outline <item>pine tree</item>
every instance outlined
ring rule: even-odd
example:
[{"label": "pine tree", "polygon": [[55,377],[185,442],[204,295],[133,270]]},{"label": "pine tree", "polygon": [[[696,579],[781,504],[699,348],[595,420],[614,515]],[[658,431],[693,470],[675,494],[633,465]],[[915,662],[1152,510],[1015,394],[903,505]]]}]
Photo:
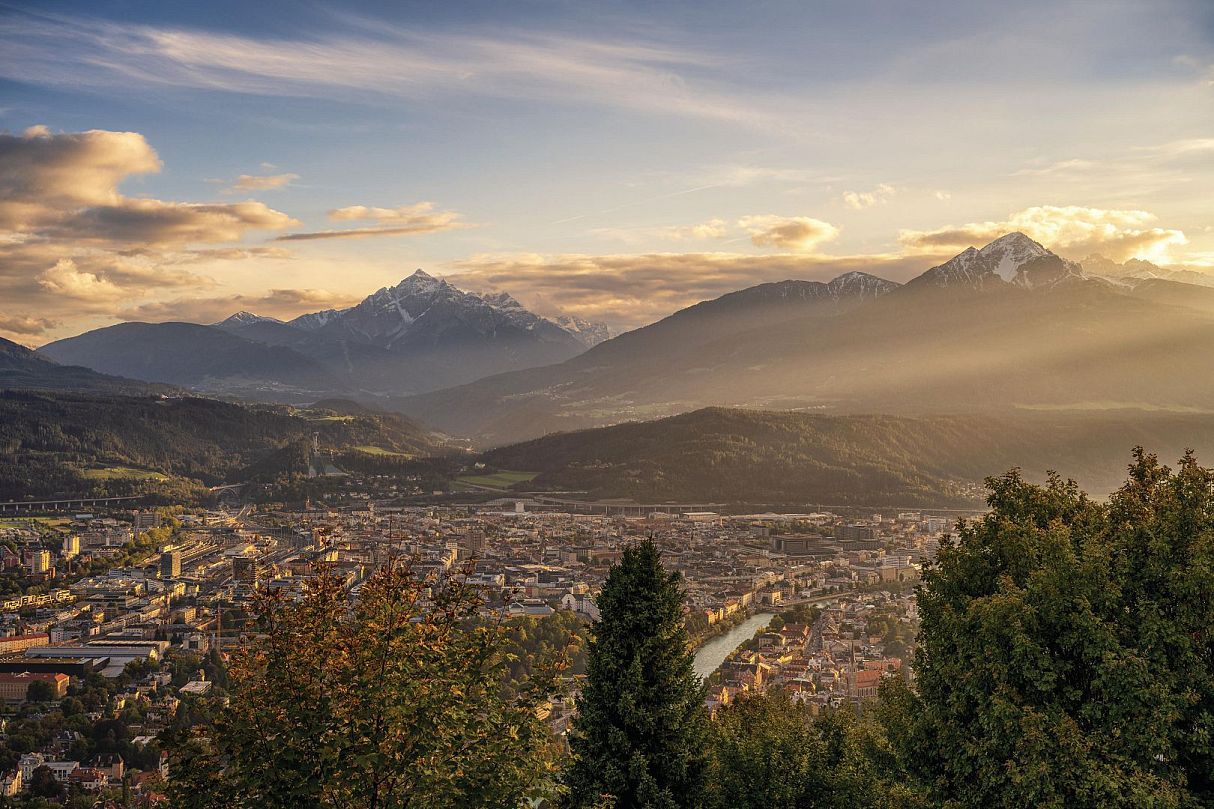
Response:
[{"label": "pine tree", "polygon": [[593,629],[586,681],[578,700],[578,714],[570,734],[573,759],[565,777],[568,807],[612,806],[616,809],[694,807],[703,805],[707,752],[707,717],[704,705],[704,688],[693,667],[693,657],[684,623],[681,578],[664,570],[657,549],[651,540],[626,549],[620,563],[611,569],[598,600],[601,618]]}]

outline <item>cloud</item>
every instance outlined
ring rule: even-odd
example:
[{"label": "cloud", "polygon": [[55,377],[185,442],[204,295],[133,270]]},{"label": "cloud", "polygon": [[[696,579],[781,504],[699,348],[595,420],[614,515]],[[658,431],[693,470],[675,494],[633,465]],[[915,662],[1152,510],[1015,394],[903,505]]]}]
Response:
[{"label": "cloud", "polygon": [[0,33],[0,47],[8,56],[0,65],[0,76],[40,85],[121,87],[178,87],[274,96],[374,100],[389,98],[427,99],[442,94],[589,104],[717,120],[770,124],[774,116],[761,111],[745,93],[727,94],[711,84],[694,81],[699,71],[718,64],[719,58],[659,43],[507,30],[489,35],[407,29],[381,24],[374,30],[318,32],[306,39],[265,39],[203,31],[63,18],[48,20],[27,16],[12,18]]},{"label": "cloud", "polygon": [[218,322],[239,311],[251,311],[260,315],[288,319],[310,312],[333,308],[344,308],[357,302],[360,298],[351,294],[322,289],[271,289],[260,295],[238,294],[214,297],[190,297],[146,303],[122,310],[119,315],[124,319],[151,322],[178,321],[206,323]]},{"label": "cloud", "polygon": [[58,325],[58,321],[47,318],[37,317],[25,314],[11,315],[0,314],[0,335],[20,343],[39,337]]},{"label": "cloud", "polygon": [[670,238],[676,240],[683,240],[694,239],[699,240],[724,238],[728,233],[728,227],[725,221],[718,218],[694,225],[686,226],[677,226],[665,228],[663,232]]},{"label": "cloud", "polygon": [[967,247],[980,245],[1011,231],[1020,231],[1051,249],[1064,255],[1080,257],[1093,253],[1101,253],[1116,260],[1138,258],[1164,263],[1170,262],[1170,248],[1188,243],[1183,231],[1153,226],[1157,216],[1142,210],[1111,210],[1074,206],[1036,206],[1011,214],[1005,222],[986,221],[931,230],[903,230],[899,232],[898,241],[907,249],[937,252],[944,250],[958,251]]},{"label": "cloud", "polygon": [[581,254],[546,255],[522,254],[478,256],[446,265],[452,282],[465,288],[508,292],[536,311],[547,314],[565,313],[627,329],[642,326],[692,304],[756,284],[787,279],[828,280],[848,271],[861,270],[893,280],[904,280],[937,263],[934,258],[921,255],[818,256],[801,254],[756,255],[719,252],[585,255]]},{"label": "cloud", "polygon": [[881,184],[871,191],[863,192],[847,191],[843,193],[842,198],[845,205],[854,210],[862,210],[886,203],[898,190],[889,184]]},{"label": "cloud", "polygon": [[435,211],[433,202],[422,202],[393,208],[372,207],[359,205],[333,209],[327,213],[332,221],[368,221],[378,223],[370,227],[292,233],[278,237],[275,241],[286,241],[424,234],[471,227],[471,225],[460,221],[461,214],[453,211]]},{"label": "cloud", "polygon": [[66,238],[163,245],[228,242],[240,240],[249,230],[279,230],[298,224],[297,220],[256,201],[222,204],[168,202],[152,199],[124,199],[119,204],[89,207],[64,217],[46,232]]},{"label": "cloud", "polygon": [[283,173],[274,175],[250,175],[244,174],[240,175],[225,189],[225,193],[239,193],[263,190],[271,190],[284,187],[298,179],[300,175],[293,173]]},{"label": "cloud", "polygon": [[749,231],[751,242],[757,246],[769,246],[789,250],[810,251],[822,243],[835,239],[839,233],[838,228],[823,221],[807,217],[785,217],[774,215],[752,215],[741,218],[738,222],[738,226]]},{"label": "cloud", "polygon": [[100,205],[112,205],[122,200],[116,187],[129,176],[160,171],[160,159],[141,134],[130,132],[89,131],[77,133],[52,134],[44,125],[26,129],[22,136],[0,132],[0,230],[25,232],[56,221],[65,213]]},{"label": "cloud", "polygon": [[19,135],[0,133],[0,317],[7,319],[33,317],[47,329],[67,319],[113,314],[116,308],[178,288],[204,289],[215,285],[214,279],[185,270],[182,265],[284,252],[282,248],[244,248],[231,245],[255,230],[282,230],[296,223],[291,217],[254,200],[228,203],[180,202],[122,195],[120,185],[131,177],[160,171],[162,161],[141,133],[94,130],[72,133],[54,133],[44,126],[36,126]]}]

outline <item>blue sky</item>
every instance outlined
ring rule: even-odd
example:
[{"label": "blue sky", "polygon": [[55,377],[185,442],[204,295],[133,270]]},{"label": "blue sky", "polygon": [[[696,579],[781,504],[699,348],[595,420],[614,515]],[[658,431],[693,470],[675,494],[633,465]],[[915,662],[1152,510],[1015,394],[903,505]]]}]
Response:
[{"label": "blue sky", "polygon": [[242,307],[282,317],[352,301],[421,267],[474,289],[504,289],[544,312],[565,311],[628,328],[731,289],[786,277],[823,278],[861,268],[899,281],[990,235],[1015,228],[1076,259],[1093,252],[1200,268],[1214,265],[1214,3],[1115,2],[585,3],[0,3],[0,258],[0,334],[31,344],[123,319],[215,319]]}]

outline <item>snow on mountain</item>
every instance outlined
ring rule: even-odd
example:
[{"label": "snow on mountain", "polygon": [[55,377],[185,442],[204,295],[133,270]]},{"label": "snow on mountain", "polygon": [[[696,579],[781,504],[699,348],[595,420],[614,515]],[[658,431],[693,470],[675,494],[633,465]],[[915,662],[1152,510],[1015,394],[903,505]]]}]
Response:
[{"label": "snow on mountain", "polygon": [[1131,259],[1120,263],[1099,254],[1094,254],[1084,258],[1080,263],[1087,274],[1119,282],[1132,284],[1138,281],[1156,279],[1197,285],[1214,287],[1214,276],[1208,273],[1183,269],[1169,269],[1141,259]]},{"label": "snow on mountain", "polygon": [[563,315],[549,319],[571,334],[589,349],[609,339],[615,335],[607,324],[587,321],[572,315]]},{"label": "snow on mountain", "polygon": [[1021,232],[1013,232],[1000,237],[981,248],[970,247],[943,264],[928,270],[910,282],[907,286],[968,287],[1009,284],[1025,288],[1038,288],[1051,286],[1065,279],[1085,277],[1081,264],[1059,257]]},{"label": "snow on mountain", "polygon": [[235,327],[267,322],[272,323],[282,323],[283,321],[270,317],[261,316],[242,310],[217,323],[211,324],[220,327]]},{"label": "snow on mountain", "polygon": [[870,274],[858,271],[852,271],[836,277],[825,285],[829,295],[834,298],[859,298],[863,299],[879,297],[897,288],[899,284]]},{"label": "snow on mountain", "polygon": [[302,315],[288,322],[288,325],[306,331],[317,331],[348,310],[328,309],[321,311]]}]

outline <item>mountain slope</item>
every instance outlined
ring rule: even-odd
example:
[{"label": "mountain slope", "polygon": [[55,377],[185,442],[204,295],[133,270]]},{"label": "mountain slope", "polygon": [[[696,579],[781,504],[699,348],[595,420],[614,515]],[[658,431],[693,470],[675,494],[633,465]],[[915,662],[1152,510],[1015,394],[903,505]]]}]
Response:
[{"label": "mountain slope", "polygon": [[1123,481],[1116,471],[1124,468],[1136,443],[1170,461],[1192,446],[1206,459],[1214,455],[1214,416],[1115,412],[1082,415],[1033,413],[955,416],[836,416],[713,408],[664,419],[554,435],[484,453],[482,460],[496,467],[540,473],[525,488],[585,491],[594,498],[631,498],[641,502],[674,501],[797,505],[874,505],[943,506],[981,503],[981,480],[1019,466],[1037,480],[1049,469],[1074,478],[1092,493],[1107,493]]},{"label": "mountain slope", "polygon": [[169,387],[146,384],[135,380],[101,374],[84,367],[60,364],[16,343],[0,338],[0,389],[54,390],[120,394],[146,394],[169,391]]},{"label": "mountain slope", "polygon": [[[429,455],[444,450],[432,435],[399,416],[361,410],[334,418],[332,409],[294,410],[282,406],[241,405],[200,398],[178,397],[134,397],[14,391],[0,393],[0,486],[0,500],[101,493],[122,494],[156,489],[162,476],[193,480],[208,485],[246,480],[246,468],[265,464],[283,449],[300,443],[310,447],[314,437],[322,451],[340,451],[359,446],[374,446],[390,452]],[[283,472],[302,471],[278,467]]]},{"label": "mountain slope", "polygon": [[241,337],[218,327],[169,322],[165,323],[123,323],[51,343],[39,349],[39,353],[59,362],[81,365],[103,372],[149,381],[163,382],[211,392],[245,396],[256,399],[308,401],[322,393],[343,390],[346,384],[320,363],[286,346],[274,346]]},{"label": "mountain slope", "polygon": [[904,285],[870,296],[832,298],[802,282],[760,286],[686,309],[654,325],[617,337],[563,364],[504,375],[402,401],[401,410],[448,433],[475,437],[483,445],[499,445],[553,432],[663,416],[714,405],[852,413],[910,414],[1007,411],[1022,408],[1082,408],[1132,407],[1214,411],[1214,378],[1207,372],[1214,347],[1214,309],[1204,288],[1188,287],[1198,295],[1178,295],[1161,281],[1136,287],[1088,277],[1077,267],[1017,233],[977,250],[972,248]]}]

